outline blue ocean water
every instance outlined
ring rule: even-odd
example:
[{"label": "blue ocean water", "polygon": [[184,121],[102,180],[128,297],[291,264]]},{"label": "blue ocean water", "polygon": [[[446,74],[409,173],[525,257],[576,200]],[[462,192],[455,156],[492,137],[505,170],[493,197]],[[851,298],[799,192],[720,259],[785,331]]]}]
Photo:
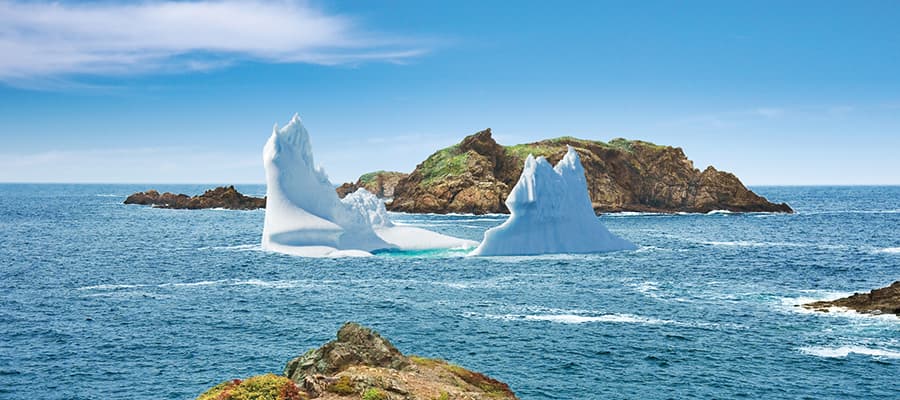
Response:
[{"label": "blue ocean water", "polygon": [[[282,370],[285,361],[331,339],[342,322],[352,320],[377,328],[404,352],[442,358],[504,380],[524,399],[678,399],[682,398],[875,399],[900,398],[900,318],[802,312],[795,304],[884,286],[900,278],[900,187],[761,187],[753,189],[772,200],[791,203],[797,214],[605,215],[601,219],[614,232],[642,246],[638,251],[596,255],[569,255],[511,258],[467,258],[458,253],[385,254],[366,259],[304,259],[259,251],[264,211],[166,210],[120,204],[128,193],[148,189],[147,185],[0,185],[0,399],[189,399],[222,380]],[[505,216],[398,215],[397,221],[475,239]],[[157,189],[196,194],[211,186],[159,185]],[[264,186],[238,186],[243,193],[263,194]]]}]

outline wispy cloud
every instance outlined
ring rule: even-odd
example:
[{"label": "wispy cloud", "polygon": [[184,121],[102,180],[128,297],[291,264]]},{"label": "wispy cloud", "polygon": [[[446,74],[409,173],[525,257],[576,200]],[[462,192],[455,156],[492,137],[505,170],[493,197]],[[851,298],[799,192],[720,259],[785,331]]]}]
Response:
[{"label": "wispy cloud", "polygon": [[244,151],[238,152],[215,149],[168,147],[139,147],[135,148],[111,148],[68,150],[48,150],[31,153],[0,153],[0,182],[221,182],[261,182],[263,178],[262,164],[256,151]]},{"label": "wispy cloud", "polygon": [[0,1],[0,81],[10,82],[49,79],[76,74],[130,74],[165,71],[184,71],[220,68],[236,61],[249,60],[278,63],[309,63],[331,65],[371,61],[401,62],[429,51],[416,41],[364,30],[358,21],[347,16],[327,13],[301,1],[224,0],[220,1],[151,1],[135,3],[104,2],[90,3]]}]

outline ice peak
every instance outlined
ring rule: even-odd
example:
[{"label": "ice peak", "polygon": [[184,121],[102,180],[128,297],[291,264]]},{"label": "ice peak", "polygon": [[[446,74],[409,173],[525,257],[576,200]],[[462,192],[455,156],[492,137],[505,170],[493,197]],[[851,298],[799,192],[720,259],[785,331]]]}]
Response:
[{"label": "ice peak", "polygon": [[568,173],[565,171],[580,172],[583,176],[583,167],[578,152],[571,146],[567,144],[567,151],[563,158],[558,162],[554,168],[555,171],[561,175]]}]

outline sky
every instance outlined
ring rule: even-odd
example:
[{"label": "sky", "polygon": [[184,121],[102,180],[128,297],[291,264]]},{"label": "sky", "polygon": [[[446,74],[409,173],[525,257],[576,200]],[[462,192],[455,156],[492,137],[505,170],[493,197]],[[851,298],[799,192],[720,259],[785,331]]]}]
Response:
[{"label": "sky", "polygon": [[606,141],[619,136],[681,147],[699,169],[709,165],[734,173],[749,185],[900,184],[900,1],[597,2],[247,1],[0,1],[0,182],[242,183],[264,183],[261,150],[275,124],[284,125],[298,112],[310,133],[317,164],[325,168],[334,183],[349,181],[370,170],[410,171],[433,152],[489,126],[500,144],[514,144],[567,135]]}]

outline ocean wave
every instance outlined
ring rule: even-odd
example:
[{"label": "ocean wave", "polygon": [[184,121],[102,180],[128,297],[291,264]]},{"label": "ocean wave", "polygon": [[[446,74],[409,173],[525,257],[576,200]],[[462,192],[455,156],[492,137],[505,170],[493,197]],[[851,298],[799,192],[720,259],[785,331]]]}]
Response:
[{"label": "ocean wave", "polygon": [[707,215],[726,214],[733,214],[733,212],[729,210],[713,210],[706,213]]},{"label": "ocean wave", "polygon": [[251,280],[236,281],[231,283],[231,285],[238,286],[254,286],[268,288],[284,289],[291,288],[295,288],[306,284],[306,282],[298,281],[281,280],[275,281],[267,281],[256,279],[249,279]]},{"label": "ocean wave", "polygon": [[658,324],[667,324],[674,323],[674,321],[664,320],[628,314],[615,314],[593,315],[567,314],[485,314],[467,313],[463,315],[469,317],[513,321],[536,321],[569,324],[600,323],[622,323],[645,324],[653,325]]},{"label": "ocean wave", "polygon": [[244,245],[221,246],[208,246],[197,248],[197,250],[206,251],[206,250],[225,251],[263,251],[261,244],[242,244]]},{"label": "ocean wave", "polygon": [[703,241],[702,244],[717,246],[747,247],[803,247],[807,244],[787,242],[766,242],[744,241]]},{"label": "ocean wave", "polygon": [[896,351],[866,347],[857,345],[848,345],[846,346],[833,347],[819,346],[812,346],[799,348],[799,352],[809,355],[825,358],[845,358],[852,354],[871,356],[877,358],[888,358],[895,359],[900,358],[900,351]]},{"label": "ocean wave", "polygon": [[102,284],[98,285],[95,285],[80,287],[76,290],[109,290],[130,289],[134,288],[145,287],[149,285],[135,284]]},{"label": "ocean wave", "polygon": [[900,254],[900,247],[887,247],[889,248],[885,248],[879,249],[875,251],[876,253],[895,254]]},{"label": "ocean wave", "polygon": [[167,287],[193,287],[206,286],[221,285],[229,282],[225,280],[217,280],[215,281],[204,281],[181,283],[166,283],[158,285],[157,286],[162,288]]},{"label": "ocean wave", "polygon": [[123,195],[115,194],[97,194],[94,196],[99,197],[123,197]]}]

